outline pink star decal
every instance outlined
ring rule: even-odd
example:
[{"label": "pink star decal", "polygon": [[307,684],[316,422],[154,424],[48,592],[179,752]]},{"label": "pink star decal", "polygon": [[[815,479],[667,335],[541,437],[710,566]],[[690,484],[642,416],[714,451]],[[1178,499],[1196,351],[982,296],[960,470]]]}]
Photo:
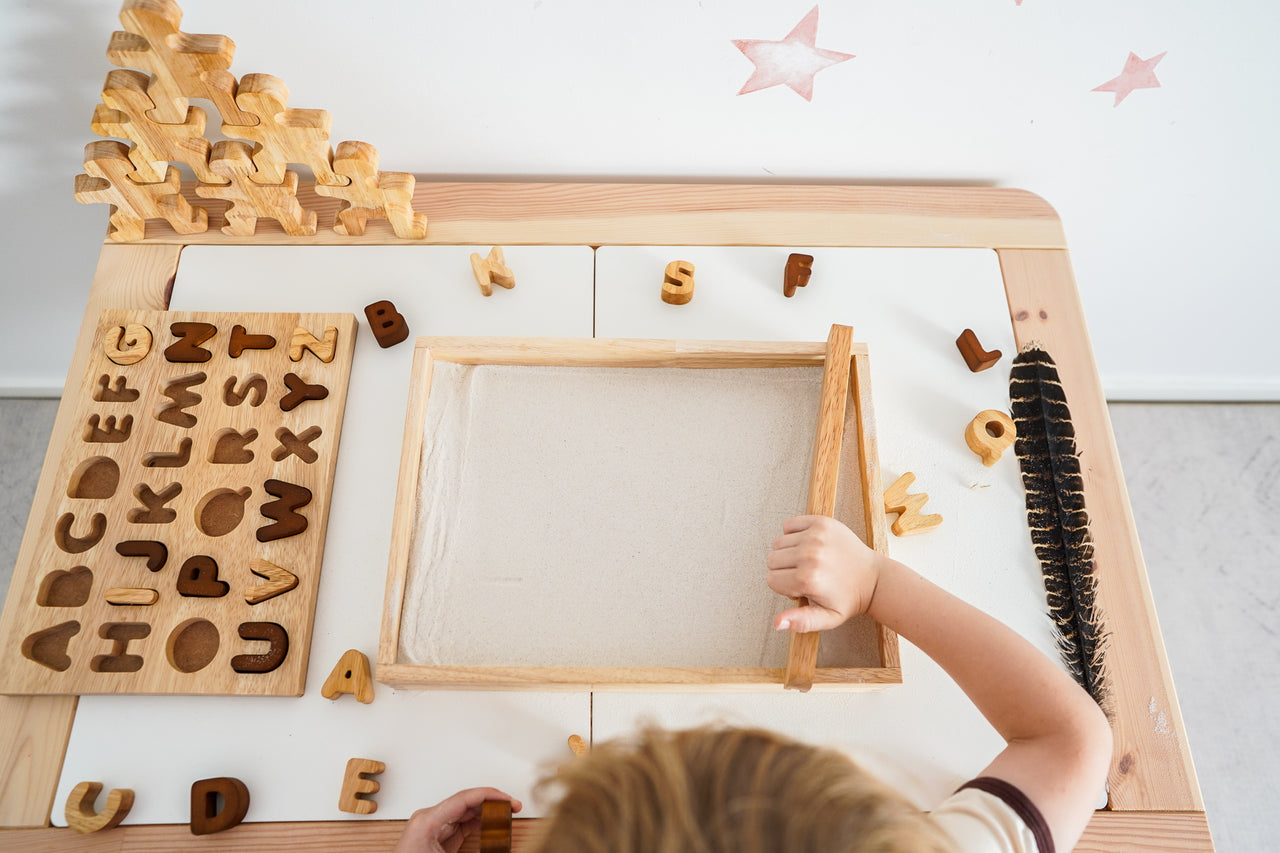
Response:
[{"label": "pink star decal", "polygon": [[853,58],[853,55],[817,48],[816,41],[819,7],[815,6],[785,38],[779,41],[751,40],[733,40],[733,44],[755,64],[755,70],[738,94],[740,95],[780,85],[786,85],[807,100],[812,101],[814,76],[823,69]]},{"label": "pink star decal", "polygon": [[1149,88],[1158,88],[1162,85],[1155,76],[1154,69],[1167,53],[1165,52],[1146,60],[1141,59],[1131,51],[1127,59],[1122,73],[1115,78],[1097,87],[1091,91],[1112,92],[1116,95],[1113,106],[1118,106],[1134,89]]}]

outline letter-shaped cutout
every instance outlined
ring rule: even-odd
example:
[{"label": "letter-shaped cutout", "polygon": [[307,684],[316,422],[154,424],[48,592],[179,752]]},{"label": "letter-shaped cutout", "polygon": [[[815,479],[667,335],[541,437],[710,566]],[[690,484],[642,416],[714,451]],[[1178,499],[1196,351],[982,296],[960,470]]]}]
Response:
[{"label": "letter-shaped cutout", "polygon": [[167,383],[161,392],[173,402],[163,403],[156,413],[157,420],[182,428],[188,429],[196,425],[198,418],[184,410],[200,404],[203,396],[189,389],[206,381],[207,375],[202,371],[177,378]]},{"label": "letter-shaped cutout", "polygon": [[102,783],[85,781],[76,785],[69,794],[65,807],[64,813],[68,827],[79,833],[89,833],[112,828],[120,824],[131,810],[134,800],[134,792],[130,789],[112,789],[108,794],[105,806],[101,812],[94,811],[94,804],[103,787]]},{"label": "letter-shaped cutout", "polygon": [[212,351],[199,346],[216,335],[216,326],[202,322],[178,322],[171,325],[171,333],[179,339],[163,351],[167,360],[174,363],[206,363],[212,358]]},{"label": "letter-shaped cutout", "polygon": [[793,253],[788,256],[784,270],[784,296],[788,298],[793,297],[797,288],[806,286],[810,279],[812,270],[813,255]]},{"label": "letter-shaped cutout", "polygon": [[292,455],[296,455],[302,462],[310,464],[318,459],[318,452],[310,447],[310,443],[323,434],[319,426],[313,426],[296,435],[286,427],[281,427],[276,430],[276,435],[279,445],[271,454],[273,461],[280,462]]},{"label": "letter-shaped cutout", "polygon": [[103,374],[99,378],[91,399],[97,402],[117,402],[126,403],[136,401],[140,395],[139,390],[127,387],[125,376],[117,376],[113,382],[108,374]]},{"label": "letter-shaped cutout", "polygon": [[142,462],[143,467],[154,468],[173,468],[184,467],[189,461],[193,440],[189,437],[185,437],[180,441],[178,449],[173,452],[161,452],[157,451],[144,454]]},{"label": "letter-shaped cutout", "polygon": [[324,698],[334,699],[343,694],[353,694],[361,704],[369,704],[375,699],[368,657],[356,649],[350,649],[344,653],[325,681],[321,693]]},{"label": "letter-shaped cutout", "polygon": [[915,475],[907,471],[885,491],[883,497],[886,513],[898,513],[899,517],[891,526],[895,535],[902,536],[920,533],[936,527],[942,523],[943,519],[941,515],[921,515],[920,510],[929,499],[928,493],[907,494],[907,490],[915,480]]},{"label": "letter-shaped cutout", "polygon": [[967,427],[965,433],[966,443],[973,452],[980,456],[985,466],[993,466],[1001,457],[1005,449],[1012,445],[1016,438],[1016,426],[1009,415],[999,410],[987,410],[978,414]]},{"label": "letter-shaped cutout", "polygon": [[142,505],[129,510],[127,517],[129,522],[139,524],[169,524],[176,518],[176,510],[164,505],[176,498],[182,492],[182,485],[176,481],[169,484],[159,492],[154,492],[148,484],[138,484],[134,490],[135,496]]},{"label": "letter-shaped cutout", "polygon": [[132,415],[124,415],[120,420],[118,429],[116,416],[109,416],[102,420],[100,415],[94,414],[88,418],[83,435],[83,441],[90,443],[122,443],[129,438],[134,420]]},{"label": "letter-shaped cutout", "polygon": [[68,512],[59,517],[55,525],[54,538],[55,542],[60,549],[69,554],[77,554],[82,553],[94,547],[105,535],[107,524],[106,516],[101,513],[95,513],[90,520],[90,529],[87,535],[83,537],[77,537],[71,533],[71,528],[75,521],[75,514]]},{"label": "letter-shaped cutout", "polygon": [[246,622],[239,626],[238,632],[241,639],[263,641],[269,644],[267,651],[260,654],[244,654],[234,656],[231,660],[232,669],[236,672],[245,674],[270,672],[279,667],[287,657],[289,644],[287,631],[279,624],[268,622]]},{"label": "letter-shaped cutout", "polygon": [[674,305],[682,305],[692,301],[694,290],[694,265],[688,261],[677,260],[668,263],[665,270],[661,293],[662,302]]},{"label": "letter-shaped cutout", "polygon": [[113,641],[110,653],[97,655],[91,660],[90,668],[93,672],[106,673],[127,673],[140,671],[145,661],[142,656],[127,653],[129,644],[134,641],[144,639],[151,634],[151,625],[144,623],[103,623],[99,629],[99,637]]},{"label": "letter-shaped cutout", "polygon": [[250,563],[250,570],[254,574],[267,579],[267,583],[256,585],[248,589],[245,593],[245,599],[248,604],[255,605],[294,589],[298,584],[298,577],[291,572],[260,558],[253,558]]},{"label": "letter-shaped cutout", "polygon": [[308,330],[299,326],[294,328],[289,349],[289,357],[291,361],[298,362],[303,358],[304,352],[310,350],[322,363],[331,363],[335,355],[338,336],[337,326],[326,326],[323,333],[323,339],[318,339]]},{"label": "letter-shaped cutout", "polygon": [[506,289],[513,289],[516,283],[512,270],[506,265],[504,253],[502,247],[494,246],[486,258],[482,258],[477,252],[470,255],[470,260],[474,275],[483,295],[487,297],[492,295],[494,283]]},{"label": "letter-shaped cutout", "polygon": [[[221,832],[240,824],[247,814],[250,801],[249,789],[241,780],[231,777],[217,777],[195,781],[191,786],[190,830],[193,835],[206,835]],[[223,809],[217,811],[219,795],[223,802]]]},{"label": "letter-shaped cutout", "polygon": [[339,810],[356,814],[373,814],[377,808],[377,803],[369,798],[380,790],[380,783],[368,777],[385,773],[385,763],[373,759],[351,758],[346,765],[339,802]]},{"label": "letter-shaped cutout", "polygon": [[118,365],[127,366],[135,364],[143,360],[150,352],[153,340],[151,332],[144,324],[130,324],[122,327],[118,326],[106,330],[103,347],[104,353],[110,361]]},{"label": "letter-shaped cutout", "polygon": [[410,332],[403,315],[397,311],[393,303],[388,300],[381,300],[366,306],[365,311],[366,317],[378,343],[381,348],[388,348],[405,340]]},{"label": "letter-shaped cutout", "polygon": [[69,642],[81,629],[79,622],[69,621],[34,632],[25,638],[21,646],[21,651],[24,657],[58,672],[65,672],[71,665],[71,660],[67,652]]},{"label": "letter-shaped cutout", "polygon": [[257,373],[245,378],[243,389],[237,387],[237,377],[229,377],[224,384],[224,404],[232,407],[241,405],[251,394],[250,407],[260,406],[266,397],[268,386],[266,379]]}]

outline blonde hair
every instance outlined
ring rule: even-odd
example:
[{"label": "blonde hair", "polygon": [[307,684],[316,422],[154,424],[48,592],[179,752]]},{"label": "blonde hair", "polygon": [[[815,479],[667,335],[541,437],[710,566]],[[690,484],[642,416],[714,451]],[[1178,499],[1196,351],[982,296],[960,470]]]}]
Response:
[{"label": "blonde hair", "polygon": [[563,765],[554,776],[543,780],[538,788],[559,787],[564,792],[544,825],[538,853],[842,853],[954,853],[949,843],[910,802],[836,751],[802,744],[764,730],[708,727],[674,732],[648,728],[632,741],[616,741],[593,747],[590,753]]}]

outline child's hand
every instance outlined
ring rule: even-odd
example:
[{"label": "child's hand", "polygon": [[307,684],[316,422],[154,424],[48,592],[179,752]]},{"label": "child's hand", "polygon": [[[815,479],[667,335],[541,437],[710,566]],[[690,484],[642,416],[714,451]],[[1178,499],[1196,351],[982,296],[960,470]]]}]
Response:
[{"label": "child's hand", "polygon": [[512,812],[520,812],[522,804],[509,795],[493,788],[472,788],[457,793],[431,808],[421,809],[413,813],[395,849],[395,853],[456,853],[466,837],[479,831],[481,804],[486,800],[504,799],[512,801]]},{"label": "child's hand", "polygon": [[793,598],[804,597],[808,599],[808,606],[789,608],[775,618],[775,627],[780,630],[810,632],[830,629],[867,610],[874,594],[878,575],[876,553],[869,548],[844,524],[824,516],[801,516],[784,521],[783,534],[775,540],[766,561],[769,572],[766,580],[770,589]]}]

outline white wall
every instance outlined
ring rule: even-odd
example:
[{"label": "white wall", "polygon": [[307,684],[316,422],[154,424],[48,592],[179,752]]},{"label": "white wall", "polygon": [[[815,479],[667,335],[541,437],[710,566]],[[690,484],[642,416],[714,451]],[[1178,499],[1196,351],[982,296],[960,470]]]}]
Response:
[{"label": "white wall", "polygon": [[[185,0],[184,31],[226,33],[238,44],[233,73],[269,72],[290,84],[293,106],[329,109],[336,139],[362,139],[379,147],[383,168],[432,177],[624,178],[962,183],[1022,187],[1048,198],[1064,220],[1106,389],[1113,399],[1280,399],[1274,328],[1279,311],[1280,254],[1275,249],[1278,119],[1279,64],[1272,41],[1280,27],[1280,7],[1266,0],[1211,6],[1186,0],[1022,0],[821,3],[817,46],[856,56],[817,74],[812,103],[783,87],[738,96],[753,67],[731,39],[781,39],[806,15],[813,2],[531,0],[475,3],[308,0]],[[0,0],[0,174],[4,174],[0,324],[0,394],[56,394],[63,382],[106,220],[105,206],[80,206],[70,197],[95,102],[110,65],[104,52],[119,7],[103,0]],[[1162,87],[1135,91],[1116,107],[1111,94],[1091,90],[1119,74],[1130,51],[1145,59],[1168,52],[1155,70]]]}]

